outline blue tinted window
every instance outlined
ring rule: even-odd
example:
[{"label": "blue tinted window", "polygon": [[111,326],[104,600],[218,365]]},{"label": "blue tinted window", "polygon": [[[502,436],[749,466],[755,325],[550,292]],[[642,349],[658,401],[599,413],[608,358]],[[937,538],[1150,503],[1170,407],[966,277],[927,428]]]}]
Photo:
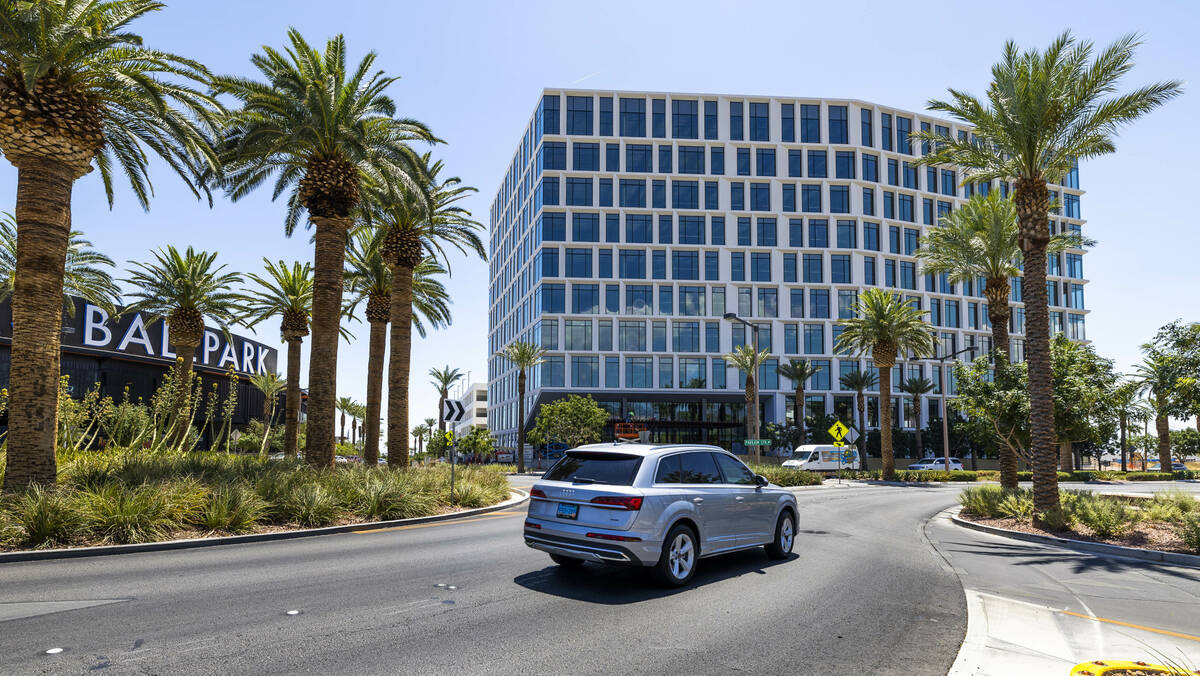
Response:
[{"label": "blue tinted window", "polygon": [[542,205],[555,205],[559,204],[559,179],[555,177],[545,177],[538,186],[542,194]]},{"label": "blue tinted window", "polygon": [[718,183],[715,181],[707,181],[704,183],[705,195],[705,209],[715,210],[719,208],[718,189]]},{"label": "blue tinted window", "polygon": [[736,175],[741,176],[751,176],[750,148],[736,148]]},{"label": "blue tinted window", "polygon": [[892,131],[892,115],[885,113],[881,113],[881,125],[882,149],[889,151],[893,150]]},{"label": "blue tinted window", "polygon": [[876,269],[875,258],[869,256],[864,258],[864,284],[871,285],[877,285],[876,274]]},{"label": "blue tinted window", "polygon": [[652,243],[651,216],[644,214],[628,214],[626,217],[626,232],[625,241],[628,243]]},{"label": "blue tinted window", "polygon": [[863,248],[875,251],[880,251],[879,230],[879,224],[870,222],[864,222],[863,227]]},{"label": "blue tinted window", "polygon": [[788,149],[788,177],[802,177],[803,173],[803,151],[798,149]]},{"label": "blue tinted window", "polygon": [[567,96],[567,135],[593,135],[593,98],[589,96]]},{"label": "blue tinted window", "polygon": [[566,142],[554,142],[548,141],[543,143],[542,150],[542,163],[545,170],[566,170]]},{"label": "blue tinted window", "polygon": [[795,184],[784,184],[782,187],[782,210],[785,212],[796,212],[796,199]]},{"label": "blue tinted window", "polygon": [[767,282],[771,281],[771,268],[770,253],[751,253],[751,281],[760,282]]},{"label": "blue tinted window", "polygon": [[609,136],[613,135],[613,101],[612,97],[601,97],[599,108],[599,135],[604,136]]},{"label": "blue tinted window", "polygon": [[668,214],[660,214],[658,217],[659,231],[658,242],[661,244],[669,244],[673,242],[674,227],[672,215]]},{"label": "blue tinted window", "polygon": [[803,254],[803,281],[806,283],[823,283],[823,256],[820,254]]},{"label": "blue tinted window", "polygon": [[672,208],[677,209],[699,209],[699,184],[695,181],[672,181]]},{"label": "blue tinted window", "polygon": [[873,111],[866,109],[860,110],[861,124],[861,145],[868,147],[872,147],[873,143]]},{"label": "blue tinted window", "polygon": [[802,318],[804,315],[804,289],[790,289],[790,311],[789,316],[795,318]]},{"label": "blue tinted window", "polygon": [[612,172],[620,172],[620,145],[617,143],[608,143],[606,146],[606,151],[605,170]]},{"label": "blue tinted window", "polygon": [[820,105],[801,104],[801,141],[805,143],[821,143],[820,126]]},{"label": "blue tinted window", "polygon": [[742,102],[730,102],[730,140],[734,140],[738,141],[743,140],[744,128],[743,106]]},{"label": "blue tinted window", "polygon": [[802,211],[812,213],[818,213],[822,211],[821,185],[802,185]]},{"label": "blue tinted window", "polygon": [[750,141],[769,141],[769,115],[767,103],[752,103],[749,104],[750,112]]},{"label": "blue tinted window", "polygon": [[794,123],[794,104],[781,104],[781,119],[782,141],[786,143],[790,143],[795,141]]},{"label": "blue tinted window", "polygon": [[863,188],[862,194],[863,198],[863,215],[874,216],[875,214],[875,191],[871,188]]},{"label": "blue tinted window", "polygon": [[725,226],[724,217],[714,216],[710,218],[710,236],[711,244],[716,245],[725,245]]},{"label": "blue tinted window", "polygon": [[776,155],[774,149],[756,149],[756,176],[776,176]]},{"label": "blue tinted window", "polygon": [[672,279],[681,280],[700,280],[699,263],[699,252],[695,251],[672,251]]},{"label": "blue tinted window", "polygon": [[698,102],[693,100],[672,100],[672,138],[694,139],[698,138]]},{"label": "blue tinted window", "polygon": [[724,148],[713,146],[715,147],[710,147],[710,173],[714,175],[724,175]]},{"label": "blue tinted window", "polygon": [[560,134],[560,97],[557,95],[545,95],[543,99],[542,114],[544,134]]},{"label": "blue tinted window", "polygon": [[823,178],[827,177],[827,153],[824,151],[810,150],[808,153],[808,176],[811,178]]},{"label": "blue tinted window", "polygon": [[559,273],[558,248],[543,248],[541,251],[541,275],[544,277],[559,277]]},{"label": "blue tinted window", "polygon": [[918,175],[917,168],[910,163],[906,161],[903,164],[903,186],[910,189],[918,189]]},{"label": "blue tinted window", "polygon": [[718,106],[716,101],[705,101],[704,104],[705,117],[704,121],[705,139],[714,140],[718,138],[718,115],[717,110]]},{"label": "blue tinted window", "polygon": [[822,219],[809,219],[808,244],[808,248],[824,248],[828,247],[828,230],[827,221]]},{"label": "blue tinted window", "polygon": [[836,284],[841,283],[847,284],[851,283],[851,257],[848,255],[831,255],[831,282]]},{"label": "blue tinted window", "polygon": [[645,99],[639,98],[630,98],[620,97],[620,136],[644,137],[646,135],[645,128]]},{"label": "blue tinted window", "polygon": [[899,219],[909,222],[915,222],[915,216],[913,206],[913,198],[911,195],[901,194],[899,197]]},{"label": "blue tinted window", "polygon": [[611,178],[603,178],[599,180],[599,206],[604,207],[611,207],[613,203],[613,183]]},{"label": "blue tinted window", "polygon": [[572,241],[599,242],[599,215],[594,213],[575,213],[573,216],[573,224]]},{"label": "blue tinted window", "polygon": [[878,160],[876,156],[864,153],[861,160],[862,166],[862,180],[867,181],[878,182]]},{"label": "blue tinted window", "polygon": [[620,242],[620,227],[619,214],[610,213],[605,215],[606,221],[606,229],[605,242]]},{"label": "blue tinted window", "polygon": [[793,218],[789,220],[789,235],[788,246],[795,247],[803,247],[803,219],[797,218]]},{"label": "blue tinted window", "polygon": [[592,179],[588,178],[566,178],[566,185],[567,190],[566,199],[566,204],[570,206],[592,206],[593,202]]},{"label": "blue tinted window", "polygon": [[751,183],[751,210],[760,211],[771,211],[770,200],[770,183]]},{"label": "blue tinted window", "polygon": [[690,174],[704,174],[704,146],[680,146],[678,150],[679,160],[679,173]]},{"label": "blue tinted window", "polygon": [[909,139],[911,128],[911,119],[898,116],[896,118],[896,144],[898,152],[905,154],[912,154],[911,145]]},{"label": "blue tinted window", "polygon": [[810,325],[805,324],[804,327],[804,352],[807,354],[824,354],[824,325],[820,324]]},{"label": "blue tinted window", "polygon": [[620,194],[619,205],[622,207],[632,207],[645,208],[646,204],[646,186],[644,180],[620,179]]},{"label": "blue tinted window", "polygon": [[836,229],[837,231],[836,239],[838,248],[856,248],[856,221],[850,220],[838,220]]},{"label": "blue tinted window", "polygon": [[703,216],[680,216],[679,221],[679,244],[703,245],[705,243],[704,230],[704,220]]},{"label": "blue tinted window", "polygon": [[659,173],[672,173],[673,171],[672,165],[673,149],[671,145],[660,145],[658,148],[659,153],[658,162],[659,160],[659,165],[658,169]]},{"label": "blue tinted window", "polygon": [[839,144],[844,144],[849,143],[848,134],[848,110],[846,106],[832,106],[828,106],[830,143]]},{"label": "blue tinted window", "polygon": [[654,99],[652,102],[652,133],[655,138],[665,138],[666,134],[665,107],[665,99]]},{"label": "blue tinted window", "polygon": [[566,251],[566,270],[565,277],[589,278],[592,277],[592,253],[591,249],[580,249],[568,248]]},{"label": "blue tinted window", "polygon": [[777,222],[775,218],[767,218],[761,217],[757,219],[757,246],[762,247],[773,247],[777,245]]},{"label": "blue tinted window", "polygon": [[883,206],[884,218],[895,218],[894,206],[894,193],[887,191],[883,191]]},{"label": "blue tinted window", "polygon": [[745,187],[743,182],[735,182],[730,184],[730,210],[745,210]]},{"label": "blue tinted window", "polygon": [[852,151],[837,151],[835,154],[835,177],[839,179],[855,179],[855,153]]},{"label": "blue tinted window", "polygon": [[619,275],[621,279],[646,279],[646,259],[644,250],[621,250],[618,257]]},{"label": "blue tinted window", "polygon": [[554,212],[545,212],[539,217],[541,222],[540,232],[542,241],[566,241],[566,223],[565,214]]},{"label": "blue tinted window", "polygon": [[748,217],[739,217],[737,221],[737,246],[751,246],[751,219]]},{"label": "blue tinted window", "polygon": [[626,144],[626,166],[625,171],[630,172],[653,172],[652,159],[652,146],[643,144]]},{"label": "blue tinted window", "polygon": [[595,143],[573,143],[573,163],[572,167],[574,171],[599,171],[599,144]]},{"label": "blue tinted window", "polygon": [[745,265],[744,254],[741,252],[732,252],[730,256],[731,264],[731,281],[745,281]]},{"label": "blue tinted window", "polygon": [[786,283],[797,283],[797,255],[793,253],[785,253],[783,256],[783,281]]},{"label": "blue tinted window", "polygon": [[705,252],[705,280],[710,281],[715,281],[719,280],[719,259],[718,252],[714,251]]},{"label": "blue tinted window", "polygon": [[809,316],[813,318],[830,318],[829,301],[829,291],[826,289],[811,289],[809,292]]},{"label": "blue tinted window", "polygon": [[850,213],[849,186],[830,186],[830,212],[835,213]]},{"label": "blue tinted window", "polygon": [[565,285],[560,283],[558,284],[542,284],[540,293],[542,312],[547,313],[565,313]]},{"label": "blue tinted window", "polygon": [[652,278],[661,280],[666,278],[666,252],[663,250],[654,250],[652,253]]},{"label": "blue tinted window", "polygon": [[572,313],[581,314],[592,314],[599,313],[599,285],[591,284],[572,284]]},{"label": "blue tinted window", "polygon": [[665,180],[654,180],[652,183],[652,208],[666,208],[666,184]]}]

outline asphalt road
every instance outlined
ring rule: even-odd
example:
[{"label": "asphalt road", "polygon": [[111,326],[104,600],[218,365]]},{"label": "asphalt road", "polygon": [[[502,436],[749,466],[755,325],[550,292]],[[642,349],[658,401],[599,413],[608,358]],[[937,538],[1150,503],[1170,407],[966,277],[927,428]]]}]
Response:
[{"label": "asphalt road", "polygon": [[523,509],[446,524],[269,543],[0,566],[0,671],[7,673],[351,673],[712,673],[738,671],[761,673],[874,673],[945,674],[965,633],[965,600],[958,578],[923,535],[926,519],[954,502],[951,488],[886,489],[857,486],[801,490],[797,550],[789,561],[771,562],[758,550],[704,561],[691,587],[668,591],[656,587],[641,571],[588,566],[576,573],[561,571],[542,553],[525,547],[521,538]]}]

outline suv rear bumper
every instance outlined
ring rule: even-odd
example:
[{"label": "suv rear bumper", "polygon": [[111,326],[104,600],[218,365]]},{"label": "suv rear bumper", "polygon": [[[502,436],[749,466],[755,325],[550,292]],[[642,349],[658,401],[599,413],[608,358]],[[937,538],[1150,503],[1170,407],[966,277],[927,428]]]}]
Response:
[{"label": "suv rear bumper", "polygon": [[618,542],[586,537],[587,532],[602,533],[627,537],[638,537],[642,535],[625,531],[608,531],[599,529],[567,526],[554,522],[529,518],[526,522],[535,524],[541,528],[531,528],[527,526],[524,530],[524,541],[527,546],[549,553],[600,563],[649,566],[656,564],[661,554],[661,541]]}]

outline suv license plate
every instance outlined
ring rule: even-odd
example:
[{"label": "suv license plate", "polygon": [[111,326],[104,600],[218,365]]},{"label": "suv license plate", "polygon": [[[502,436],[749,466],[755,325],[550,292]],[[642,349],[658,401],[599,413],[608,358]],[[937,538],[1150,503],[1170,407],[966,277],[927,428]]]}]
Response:
[{"label": "suv license plate", "polygon": [[558,503],[556,515],[559,518],[575,520],[578,514],[578,505],[572,504]]}]

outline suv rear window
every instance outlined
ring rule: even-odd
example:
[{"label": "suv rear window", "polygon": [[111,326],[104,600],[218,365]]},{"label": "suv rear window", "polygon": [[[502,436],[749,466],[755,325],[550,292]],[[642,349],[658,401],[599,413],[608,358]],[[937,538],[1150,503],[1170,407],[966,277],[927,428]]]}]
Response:
[{"label": "suv rear window", "polygon": [[642,456],[611,453],[579,452],[569,451],[542,477],[547,480],[570,482],[628,486],[632,484],[642,460]]}]

